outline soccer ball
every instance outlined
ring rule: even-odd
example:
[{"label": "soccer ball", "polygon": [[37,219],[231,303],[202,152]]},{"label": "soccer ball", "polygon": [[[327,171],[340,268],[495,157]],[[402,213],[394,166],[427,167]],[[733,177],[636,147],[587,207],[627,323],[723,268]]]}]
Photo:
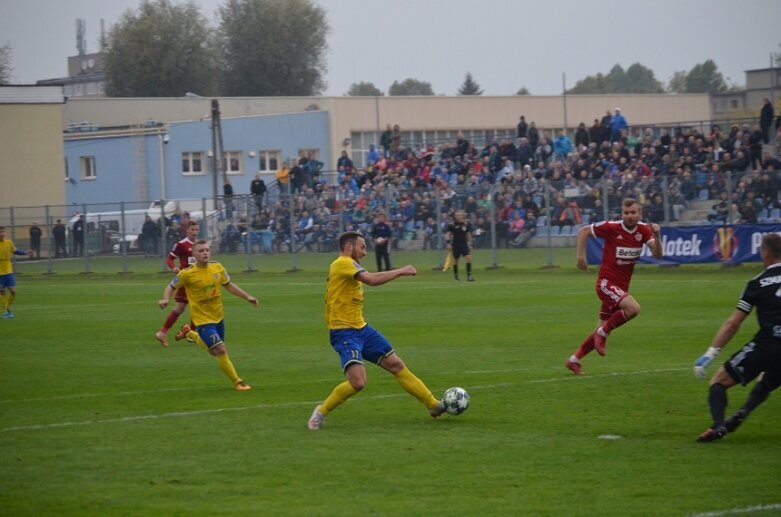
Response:
[{"label": "soccer ball", "polygon": [[462,413],[468,409],[470,401],[470,397],[467,391],[460,387],[451,387],[444,392],[443,399],[445,409],[449,414],[458,415]]}]

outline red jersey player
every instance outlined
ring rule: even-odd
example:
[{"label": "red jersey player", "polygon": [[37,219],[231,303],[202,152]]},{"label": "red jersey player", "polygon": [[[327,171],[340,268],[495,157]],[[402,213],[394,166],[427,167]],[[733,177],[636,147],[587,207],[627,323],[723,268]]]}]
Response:
[{"label": "red jersey player", "polygon": [[[199,233],[199,223],[195,221],[189,221],[185,237],[176,243],[167,258],[167,265],[175,275],[181,270],[190,266],[194,261],[192,250]],[[188,302],[184,288],[179,288],[175,294],[175,299],[176,303],[173,309],[169,314],[160,330],[155,334],[155,338],[164,346],[168,347],[167,332],[174,325],[180,315],[185,309]],[[178,259],[178,265],[175,263]]]},{"label": "red jersey player", "polygon": [[637,316],[641,310],[639,304],[628,292],[634,266],[642,251],[643,245],[647,245],[656,259],[661,259],[663,251],[659,225],[655,223],[646,224],[640,222],[641,210],[636,200],[631,198],[625,198],[622,204],[622,221],[606,221],[582,227],[578,234],[577,245],[577,267],[584,271],[588,271],[585,251],[587,239],[591,236],[604,239],[603,254],[596,285],[596,292],[602,303],[600,311],[600,322],[598,327],[589,335],[566,363],[566,366],[576,374],[581,374],[580,359],[595,349],[600,356],[605,354],[606,340],[611,331]]}]

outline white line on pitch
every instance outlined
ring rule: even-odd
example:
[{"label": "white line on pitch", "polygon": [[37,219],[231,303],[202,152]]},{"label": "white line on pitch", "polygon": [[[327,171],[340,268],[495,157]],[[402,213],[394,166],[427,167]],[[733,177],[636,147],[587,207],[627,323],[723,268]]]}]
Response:
[{"label": "white line on pitch", "polygon": [[[313,405],[320,401],[300,401],[271,404],[262,404],[229,408],[218,408],[202,410],[184,411],[159,414],[142,415],[109,419],[81,421],[70,421],[54,423],[19,426],[0,428],[0,433],[80,426],[109,423],[120,423],[167,418],[180,417],[257,409],[273,409],[277,408]],[[493,389],[513,386],[521,384],[528,384],[563,381],[574,378],[574,376],[519,382],[510,382],[487,385],[469,386],[470,390]],[[636,375],[658,373],[681,370],[682,369],[661,369],[632,372],[592,375],[591,378],[624,375]],[[359,397],[356,401],[374,400],[406,396],[402,393]],[[576,378],[585,378],[581,375]]]},{"label": "white line on pitch", "polygon": [[773,503],[775,504],[759,505],[743,508],[736,508],[727,510],[707,512],[695,514],[693,514],[689,517],[721,517],[731,515],[764,511],[781,509],[781,503]]}]

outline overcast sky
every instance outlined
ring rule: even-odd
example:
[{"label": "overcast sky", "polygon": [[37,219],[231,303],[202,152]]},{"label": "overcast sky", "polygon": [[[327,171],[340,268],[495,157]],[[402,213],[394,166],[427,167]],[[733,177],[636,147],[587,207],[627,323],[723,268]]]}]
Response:
[{"label": "overcast sky", "polygon": [[[343,96],[354,82],[371,82],[385,93],[394,80],[410,78],[430,82],[436,94],[455,95],[468,70],[487,95],[512,95],[524,86],[534,95],[559,95],[562,90],[562,74],[566,74],[567,88],[588,75],[605,74],[617,63],[626,69],[636,61],[653,70],[658,80],[666,83],[676,71],[688,71],[697,64],[712,58],[728,83],[744,86],[744,70],[770,67],[770,54],[781,52],[781,0],[611,0],[607,1],[557,0],[314,0],[326,10],[330,27],[326,95]],[[76,18],[86,19],[88,53],[98,51],[101,18],[109,29],[126,9],[136,9],[141,0],[0,0],[0,45],[9,44],[13,51],[13,83],[34,84],[37,80],[67,76],[67,56],[76,55]],[[194,0],[206,18],[216,24],[216,9],[225,0]]]}]

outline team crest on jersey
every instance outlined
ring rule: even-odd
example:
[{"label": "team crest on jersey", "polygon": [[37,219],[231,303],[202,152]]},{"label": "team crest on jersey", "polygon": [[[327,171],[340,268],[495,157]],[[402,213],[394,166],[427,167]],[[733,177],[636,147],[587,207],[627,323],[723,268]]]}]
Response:
[{"label": "team crest on jersey", "polygon": [[640,233],[636,233],[638,234],[635,234],[635,238],[637,241],[641,241],[642,239],[642,235]]}]

